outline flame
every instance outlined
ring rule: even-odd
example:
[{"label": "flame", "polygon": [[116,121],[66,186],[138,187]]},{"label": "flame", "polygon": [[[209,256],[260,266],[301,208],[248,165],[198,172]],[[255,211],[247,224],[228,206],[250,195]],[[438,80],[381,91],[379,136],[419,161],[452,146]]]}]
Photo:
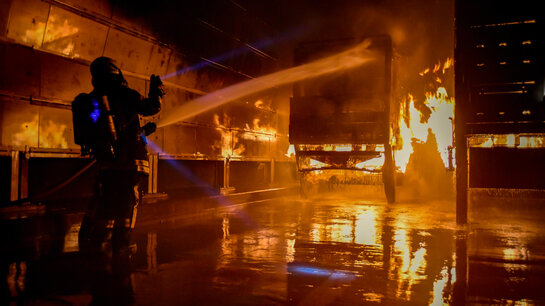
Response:
[{"label": "flame", "polygon": [[67,126],[64,124],[56,124],[53,120],[48,120],[47,124],[40,129],[39,146],[45,148],[68,148],[68,142],[64,136],[66,129],[67,131]]},{"label": "flame", "polygon": [[285,155],[286,157],[290,158],[294,158],[295,156],[296,151],[295,150],[295,146],[294,144],[290,144],[287,152]]},{"label": "flame", "polygon": [[36,142],[38,138],[39,133],[38,128],[31,128],[34,127],[38,127],[39,123],[39,116],[40,115],[36,114],[31,121],[21,123],[21,131],[12,135],[12,140],[13,144],[18,146],[21,145],[28,145]]},{"label": "flame", "polygon": [[423,131],[420,121],[420,112],[415,108],[413,96],[409,94],[407,98],[401,102],[399,126],[399,137],[394,144],[395,151],[394,154],[397,166],[399,166],[401,172],[405,172],[410,156],[413,152],[412,145],[409,144],[412,139],[418,139],[420,140],[427,136],[427,129]]},{"label": "flame", "polygon": [[481,146],[485,148],[491,148],[493,145],[493,138],[487,138],[487,139],[484,143],[483,142]]},{"label": "flame", "polygon": [[[438,87],[435,92],[426,92],[425,96],[425,100],[420,108],[429,110],[429,116],[426,118],[416,106],[417,102],[415,98],[412,94],[408,94],[401,103],[397,134],[393,141],[394,155],[396,164],[401,172],[405,172],[410,157],[413,152],[412,142],[426,142],[430,131],[436,136],[438,148],[445,166],[448,166],[448,153],[449,147],[453,146],[454,98],[449,96],[445,87]],[[436,74],[440,72],[444,73],[453,66],[454,62],[450,57],[442,65],[441,62],[434,65],[433,69],[427,68],[419,74],[423,76],[431,72]],[[439,85],[443,83],[442,79],[436,75],[435,80]]]},{"label": "flame", "polygon": [[212,148],[220,148],[222,157],[241,157],[246,150],[245,146],[240,141],[240,139],[253,140],[253,141],[266,142],[276,141],[276,129],[270,127],[260,126],[260,119],[256,118],[252,120],[252,126],[246,122],[244,130],[229,128],[231,119],[225,113],[223,116],[223,125],[219,119],[219,115],[214,114],[213,120],[217,128],[221,135],[221,140],[215,142]]},{"label": "flame", "polygon": [[356,168],[361,169],[377,170],[381,169],[384,163],[384,155],[379,155],[381,156],[366,161],[360,162],[356,164],[355,165]]},{"label": "flame", "polygon": [[428,74],[430,70],[431,69],[427,68],[418,74],[421,76],[423,76],[427,74],[427,72]]},{"label": "flame", "polygon": [[249,124],[245,124],[245,130],[241,137],[245,139],[249,139],[263,142],[267,141],[276,141],[276,129],[270,127],[266,127],[260,126],[260,119],[254,118],[252,123],[252,127],[249,126]]},{"label": "flame", "polygon": [[545,134],[501,134],[497,135],[491,134],[486,135],[479,135],[473,136],[469,138],[469,146],[479,148],[489,148],[498,147],[517,148],[521,149],[532,148],[545,148]]},{"label": "flame", "polygon": [[310,167],[315,168],[322,168],[326,166],[327,166],[327,164],[314,159],[310,159],[309,164],[310,162]]},{"label": "flame", "polygon": [[49,18],[46,28],[43,43],[45,47],[46,44],[50,45],[49,48],[68,56],[78,57],[80,55],[74,53],[75,45],[71,38],[79,32],[79,28],[74,26],[70,24],[68,19],[64,19],[63,21],[58,20],[57,16],[51,15]]},{"label": "flame", "polygon": [[[243,152],[245,151],[245,147],[241,144],[238,143],[239,139],[232,130],[220,123],[219,119],[219,115],[214,114],[213,119],[217,127],[216,129],[220,132],[221,136],[221,140],[214,142],[213,148],[221,148],[221,156],[226,157],[240,157]],[[224,115],[224,121],[229,126],[230,119],[227,115]]]},{"label": "flame", "polygon": [[47,45],[47,49],[51,49],[67,56],[79,57],[79,54],[74,54],[75,45],[71,38],[79,32],[79,28],[70,24],[68,19],[64,18],[62,20],[53,14],[49,16],[47,23],[39,22],[31,29],[26,30],[23,39],[22,37],[23,42],[31,44],[35,46],[41,46],[43,40],[43,47]]},{"label": "flame", "polygon": [[447,58],[443,65],[442,73],[445,74],[446,70],[452,67],[454,63],[454,60],[450,58]]},{"label": "flame", "polygon": [[350,144],[346,145],[336,145],[334,149],[334,151],[341,152],[349,152],[353,150],[352,145]]},{"label": "flame", "polygon": [[528,136],[522,135],[520,136],[519,137],[519,143],[518,147],[521,148],[541,148],[545,147],[545,136],[541,135],[542,136]]},{"label": "flame", "polygon": [[[396,165],[401,172],[405,172],[411,155],[414,151],[412,145],[414,143],[425,143],[432,132],[435,136],[438,150],[445,167],[449,167],[449,150],[452,150],[453,144],[454,98],[450,97],[445,87],[441,86],[432,91],[426,92],[424,101],[420,102],[410,93],[401,101],[399,117],[392,145]],[[306,145],[298,149],[309,151],[327,151],[348,152],[357,150],[383,152],[385,148],[379,148],[375,145],[355,144],[332,144],[328,145]],[[440,73],[445,74],[454,64],[454,59],[448,58],[443,62],[438,62],[431,68],[424,69],[419,75],[424,76],[430,74],[438,85],[444,83]],[[354,168],[380,170],[384,163],[384,155],[379,157],[353,164]],[[295,150],[291,145],[286,156],[291,156],[290,150]],[[313,174],[321,174],[322,171],[314,171]],[[319,168],[318,164],[314,163],[314,168]]]},{"label": "flame", "polygon": [[254,107],[258,108],[259,109],[271,112],[275,111],[271,108],[270,103],[271,102],[267,103],[261,99],[259,99],[254,102]]},{"label": "flame", "polygon": [[22,38],[22,42],[30,44],[34,46],[41,46],[42,41],[44,36],[45,28],[45,23],[43,22],[36,22],[32,29],[25,30],[25,34]]},{"label": "flame", "polygon": [[348,152],[356,150],[355,149],[352,144],[324,144],[326,145],[321,145],[319,149],[325,151],[347,152]]},{"label": "flame", "polygon": [[64,21],[58,22],[56,16],[51,15],[48,21],[47,29],[44,38],[44,42],[50,42],[61,39],[66,37],[71,36],[79,32],[79,28],[76,27],[69,24],[69,20],[64,18]]},{"label": "flame", "polygon": [[[69,146],[65,133],[68,128],[66,124],[56,124],[53,120],[49,120],[45,123],[40,124],[40,119],[38,114],[36,114],[31,121],[21,123],[21,131],[12,135],[12,141],[14,145],[22,146],[25,145],[30,146],[37,143],[39,147],[46,148],[68,148]],[[39,127],[37,128],[28,128],[30,127]]]},{"label": "flame", "polygon": [[438,72],[441,68],[441,64],[440,62],[436,64],[435,65],[433,70],[433,74],[434,73]]}]

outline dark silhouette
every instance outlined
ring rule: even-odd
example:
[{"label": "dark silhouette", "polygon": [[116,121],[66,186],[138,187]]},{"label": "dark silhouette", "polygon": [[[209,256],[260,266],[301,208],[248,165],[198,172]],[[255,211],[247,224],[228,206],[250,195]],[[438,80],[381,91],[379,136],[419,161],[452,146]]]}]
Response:
[{"label": "dark silhouette", "polygon": [[161,99],[164,94],[160,78],[154,74],[150,78],[149,96],[145,98],[135,90],[130,89],[120,70],[112,59],[105,57],[99,57],[93,61],[90,68],[94,90],[90,93],[83,93],[77,96],[72,105],[75,142],[81,146],[82,155],[89,155],[96,160],[99,170],[99,174],[95,182],[95,192],[87,213],[83,220],[79,235],[80,249],[84,253],[93,254],[97,269],[97,277],[93,291],[95,304],[130,304],[132,300],[132,287],[130,281],[130,259],[132,255],[130,240],[130,235],[135,223],[137,208],[142,199],[142,184],[148,176],[149,164],[145,136],[155,131],[156,125],[150,122],[141,128],[139,117],[157,114],[161,107]]}]

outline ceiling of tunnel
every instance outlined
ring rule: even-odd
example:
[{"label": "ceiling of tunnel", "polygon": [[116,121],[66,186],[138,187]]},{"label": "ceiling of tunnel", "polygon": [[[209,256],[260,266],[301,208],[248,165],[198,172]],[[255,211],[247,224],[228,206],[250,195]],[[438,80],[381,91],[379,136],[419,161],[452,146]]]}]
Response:
[{"label": "ceiling of tunnel", "polygon": [[[146,24],[160,39],[183,49],[187,47],[187,42],[193,42],[205,39],[199,31],[195,31],[195,24],[204,24],[211,29],[222,32],[239,42],[249,44],[274,57],[279,56],[277,51],[286,46],[290,47],[302,41],[308,41],[387,34],[393,38],[395,48],[402,54],[407,56],[424,51],[432,58],[444,58],[452,53],[453,45],[454,0],[410,0],[406,1],[396,0],[375,1],[347,0],[336,1],[318,0],[274,0],[268,1],[234,0],[182,1],[175,2],[166,0],[146,1],[112,0],[118,10],[129,18]],[[202,43],[202,48],[196,52],[205,54],[212,49],[213,42]]]}]

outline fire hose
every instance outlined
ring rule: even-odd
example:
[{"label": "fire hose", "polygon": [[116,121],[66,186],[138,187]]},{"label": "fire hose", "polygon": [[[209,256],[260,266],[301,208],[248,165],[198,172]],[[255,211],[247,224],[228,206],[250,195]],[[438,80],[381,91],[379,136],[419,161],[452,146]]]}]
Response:
[{"label": "fire hose", "polygon": [[14,204],[19,205],[26,202],[30,202],[37,201],[43,199],[61,189],[73,181],[85,172],[90,168],[97,162],[94,158],[93,160],[78,171],[62,182],[52,188],[37,195],[30,197],[19,199],[14,201],[10,201],[9,204]]}]

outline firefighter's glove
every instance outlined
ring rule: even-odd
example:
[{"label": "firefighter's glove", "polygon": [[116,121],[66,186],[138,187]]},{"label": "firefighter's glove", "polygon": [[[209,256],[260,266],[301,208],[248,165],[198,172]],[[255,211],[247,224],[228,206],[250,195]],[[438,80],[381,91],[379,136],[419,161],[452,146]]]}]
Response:
[{"label": "firefighter's glove", "polygon": [[157,127],[155,123],[151,122],[149,122],[143,126],[142,129],[145,136],[147,136],[155,132]]},{"label": "firefighter's glove", "polygon": [[147,96],[152,97],[160,97],[162,98],[165,94],[165,92],[163,84],[159,76],[152,74],[150,78],[149,95]]}]

